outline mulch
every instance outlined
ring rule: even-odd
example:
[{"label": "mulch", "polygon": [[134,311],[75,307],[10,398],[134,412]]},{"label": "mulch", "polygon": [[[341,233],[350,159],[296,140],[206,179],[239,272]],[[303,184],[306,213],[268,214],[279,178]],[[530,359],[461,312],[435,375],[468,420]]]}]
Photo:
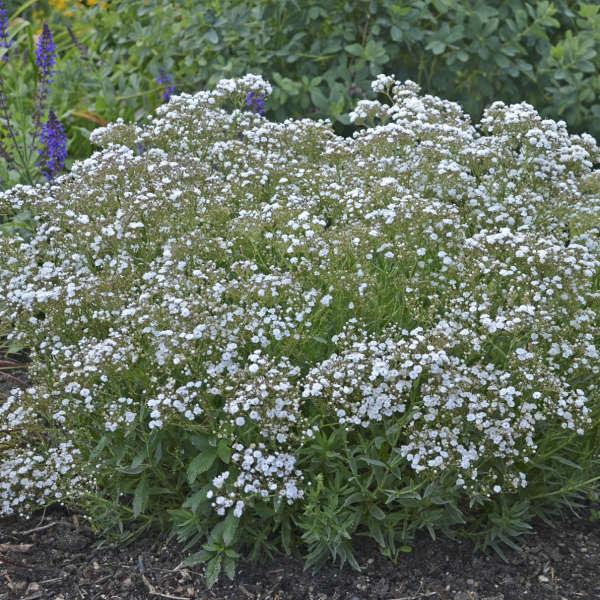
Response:
[{"label": "mulch", "polygon": [[196,600],[520,600],[559,600],[600,599],[600,521],[590,521],[590,507],[580,510],[580,518],[570,516],[555,529],[541,522],[535,524],[534,533],[524,537],[522,551],[507,551],[505,563],[497,554],[474,554],[471,542],[457,542],[444,538],[433,541],[426,535],[418,536],[411,553],[401,555],[396,565],[385,559],[369,541],[356,540],[357,556],[362,572],[327,564],[315,574],[303,570],[302,561],[288,557],[276,557],[256,564],[240,562],[233,583],[224,575],[210,591],[204,584],[203,565],[187,568],[179,566],[186,556],[177,542],[167,544],[149,533],[128,546],[97,548],[99,540],[81,517],[61,507],[52,508],[28,520],[12,517],[0,519],[0,600],[139,600],[153,598]]}]

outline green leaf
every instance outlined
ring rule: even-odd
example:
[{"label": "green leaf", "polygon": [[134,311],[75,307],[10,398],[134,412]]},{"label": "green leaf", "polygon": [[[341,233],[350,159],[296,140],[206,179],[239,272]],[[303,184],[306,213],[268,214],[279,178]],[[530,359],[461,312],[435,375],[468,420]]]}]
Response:
[{"label": "green leaf", "polygon": [[146,469],[147,465],[143,463],[143,462],[146,457],[145,451],[142,451],[134,458],[130,466],[125,468],[117,468],[117,471],[129,475],[133,475],[138,474],[142,472]]},{"label": "green leaf", "polygon": [[182,566],[193,566],[207,561],[213,557],[214,553],[210,552],[203,548],[203,549],[191,555],[182,562]]},{"label": "green leaf", "polygon": [[217,449],[213,447],[209,447],[204,451],[199,454],[192,460],[188,466],[187,473],[188,483],[191,484],[195,481],[198,475],[207,471],[211,468],[214,463],[217,456]]},{"label": "green leaf", "polygon": [[204,451],[210,447],[210,439],[207,435],[198,434],[190,437],[191,443],[199,450]]},{"label": "green leaf", "polygon": [[217,580],[221,570],[221,563],[222,557],[221,555],[217,555],[208,562],[206,568],[206,584],[209,589],[213,587]]},{"label": "green leaf", "polygon": [[234,516],[232,511],[227,516],[225,520],[225,524],[222,535],[222,539],[226,546],[229,546],[233,540],[239,523],[239,519]]},{"label": "green leaf", "polygon": [[254,512],[261,518],[271,518],[275,513],[273,508],[260,501],[257,501],[254,506]]},{"label": "green leaf", "polygon": [[349,44],[344,47],[346,51],[347,52],[352,55],[360,57],[365,57],[365,53],[363,48],[360,44],[356,43],[352,44]]},{"label": "green leaf", "polygon": [[218,456],[223,463],[229,464],[231,455],[231,449],[228,441],[224,439],[220,439],[217,446],[217,452]]},{"label": "green leaf", "polygon": [[218,32],[214,29],[210,29],[205,35],[206,39],[213,44],[217,44],[219,40]]},{"label": "green leaf", "polygon": [[149,488],[148,483],[147,476],[143,476],[142,478],[136,487],[134,494],[133,502],[132,506],[133,510],[133,516],[136,517],[140,515],[146,507],[149,495]]},{"label": "green leaf", "polygon": [[393,25],[390,30],[391,39],[394,41],[398,42],[403,41],[404,37],[404,33],[403,32],[398,26],[394,25]]},{"label": "green leaf", "polygon": [[182,505],[183,508],[189,508],[194,514],[202,502],[209,501],[206,495],[207,491],[213,486],[204,486],[203,488],[197,491],[187,498]]},{"label": "green leaf", "polygon": [[309,92],[312,100],[315,106],[323,111],[327,111],[329,104],[329,100],[325,96],[321,90],[317,88],[311,88]]},{"label": "green leaf", "polygon": [[354,492],[346,498],[346,499],[343,506],[345,507],[360,502],[362,502],[365,498],[362,492]]},{"label": "green leaf", "polygon": [[94,448],[90,456],[90,459],[93,460],[97,458],[108,443],[110,438],[105,434],[100,438],[97,444]]},{"label": "green leaf", "polygon": [[373,504],[369,508],[369,513],[376,519],[380,521],[385,519],[385,514],[378,506]]},{"label": "green leaf", "polygon": [[373,539],[381,546],[385,546],[385,540],[382,532],[380,523],[369,518],[368,523],[369,531]]},{"label": "green leaf", "polygon": [[435,55],[439,55],[443,53],[444,52],[446,48],[446,44],[443,42],[439,40],[432,40],[427,44],[426,48],[427,50],[431,50]]},{"label": "green leaf", "polygon": [[360,457],[359,460],[361,460],[366,463],[375,466],[377,466],[386,468],[387,466],[385,463],[379,460],[370,458],[368,457]]},{"label": "green leaf", "polygon": [[226,574],[231,581],[233,581],[235,575],[236,559],[229,556],[225,556],[224,561],[223,567]]}]

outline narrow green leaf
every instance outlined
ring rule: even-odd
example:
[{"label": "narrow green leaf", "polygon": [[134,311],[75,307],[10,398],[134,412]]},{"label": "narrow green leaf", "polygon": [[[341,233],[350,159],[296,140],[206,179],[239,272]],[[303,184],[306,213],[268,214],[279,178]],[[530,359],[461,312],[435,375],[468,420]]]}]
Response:
[{"label": "narrow green leaf", "polygon": [[225,556],[223,565],[225,573],[230,580],[233,581],[235,575],[236,559],[229,556]]},{"label": "narrow green leaf", "polygon": [[148,483],[147,476],[143,476],[142,478],[136,487],[134,494],[133,502],[132,506],[133,510],[133,516],[136,517],[140,515],[143,511],[146,506],[148,500],[149,494],[149,488]]},{"label": "narrow green leaf", "polygon": [[380,521],[385,519],[385,514],[378,506],[373,504],[369,508],[369,512],[375,519],[380,520]]},{"label": "narrow green leaf", "polygon": [[221,570],[221,562],[222,558],[221,555],[217,555],[207,563],[206,570],[206,584],[209,589],[213,587],[217,580]]},{"label": "narrow green leaf", "polygon": [[229,546],[233,540],[239,523],[239,519],[234,516],[231,511],[225,519],[225,526],[223,532],[222,538],[225,545]]},{"label": "narrow green leaf", "polygon": [[228,441],[224,439],[220,439],[218,443],[217,449],[217,453],[220,460],[226,464],[229,464],[231,455],[231,449]]},{"label": "narrow green leaf", "polygon": [[215,555],[211,552],[210,552],[205,549],[203,549],[193,554],[192,554],[182,562],[182,566],[194,566],[201,563],[205,562]]},{"label": "narrow green leaf", "polygon": [[213,447],[209,447],[209,448],[197,455],[190,463],[187,470],[188,481],[191,485],[195,481],[198,475],[207,471],[212,467],[217,456],[217,449]]}]

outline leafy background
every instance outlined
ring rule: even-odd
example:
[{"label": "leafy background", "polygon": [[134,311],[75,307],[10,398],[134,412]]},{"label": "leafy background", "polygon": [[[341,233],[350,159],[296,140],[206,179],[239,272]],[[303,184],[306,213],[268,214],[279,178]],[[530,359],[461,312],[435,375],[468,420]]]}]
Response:
[{"label": "leafy background", "polygon": [[[486,106],[496,99],[509,103],[528,101],[546,118],[566,120],[571,132],[587,132],[600,137],[600,6],[573,0],[540,1],[526,0],[334,0],[254,0],[246,3],[239,0],[178,0],[166,3],[160,0],[103,1],[48,0],[29,3],[20,16],[28,21],[28,28],[21,22],[16,45],[31,47],[43,19],[50,21],[59,54],[56,81],[50,103],[66,127],[72,159],[89,156],[93,149],[88,140],[90,130],[120,116],[127,120],[141,120],[161,102],[164,87],[156,81],[162,69],[169,74],[179,92],[192,92],[214,85],[219,79],[255,72],[274,83],[274,91],[267,105],[267,117],[278,120],[293,117],[331,117],[338,133],[349,134],[352,130],[347,115],[357,98],[373,98],[369,83],[379,72],[418,82],[426,92],[459,102],[476,121]],[[22,65],[1,65],[7,95],[23,97],[31,74],[22,73]],[[22,4],[13,0],[5,3],[9,16]],[[65,26],[70,25],[81,45],[79,50]]]}]

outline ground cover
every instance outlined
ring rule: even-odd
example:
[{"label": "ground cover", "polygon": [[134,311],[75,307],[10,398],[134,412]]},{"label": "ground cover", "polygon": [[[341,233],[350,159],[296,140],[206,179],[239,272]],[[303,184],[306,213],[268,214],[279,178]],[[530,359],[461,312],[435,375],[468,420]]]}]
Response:
[{"label": "ground cover", "polygon": [[360,101],[351,118],[366,127],[351,138],[339,138],[327,121],[270,122],[260,113],[271,86],[258,76],[220,81],[214,91],[173,97],[146,126],[117,122],[92,134],[104,149],[43,187],[18,186],[0,195],[7,231],[13,216],[31,212],[34,226],[25,240],[20,221],[0,243],[0,316],[11,351],[28,353],[30,386],[11,390],[0,408],[0,514],[9,518],[58,501],[78,510],[98,534],[125,541],[157,527],[185,545],[189,566],[204,562],[209,586],[223,569],[232,579],[239,557],[258,559],[279,550],[302,557],[308,567],[322,566],[328,559],[358,567],[356,539],[368,537],[384,557],[400,562],[422,533],[470,542],[473,548],[515,549],[536,518],[551,522],[563,508],[597,500],[599,469],[600,181],[595,165],[600,155],[591,135],[568,135],[565,124],[541,119],[530,105],[492,104],[476,128],[458,105],[419,93],[418,85],[381,76],[372,84],[381,101]]}]

